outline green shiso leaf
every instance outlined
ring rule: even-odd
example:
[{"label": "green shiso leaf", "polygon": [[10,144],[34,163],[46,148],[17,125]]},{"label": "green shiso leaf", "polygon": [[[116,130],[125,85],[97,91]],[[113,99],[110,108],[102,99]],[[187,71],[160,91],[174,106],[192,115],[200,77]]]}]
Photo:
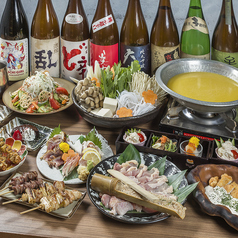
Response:
[{"label": "green shiso leaf", "polygon": [[54,137],[55,135],[60,134],[61,130],[60,125],[59,123],[59,126],[55,128],[54,128],[49,137],[50,138]]},{"label": "green shiso leaf", "polygon": [[96,133],[95,128],[94,126],[93,130],[92,130],[85,136],[84,141],[91,141],[101,149],[102,149],[102,144],[100,140],[97,136]]},{"label": "green shiso leaf", "polygon": [[183,178],[186,173],[187,170],[183,170],[185,171],[182,171],[176,174],[172,175],[168,177],[168,184],[173,186],[173,190],[176,191],[178,188]]},{"label": "green shiso leaf", "polygon": [[182,188],[174,192],[174,195],[178,197],[178,200],[176,200],[180,203],[182,203],[187,197],[196,187],[199,182],[192,184]]},{"label": "green shiso leaf", "polygon": [[131,160],[136,160],[138,163],[138,167],[141,163],[141,160],[139,151],[133,146],[135,145],[129,144],[124,151],[119,157],[117,160],[118,163],[121,164]]},{"label": "green shiso leaf", "polygon": [[151,170],[153,167],[158,169],[159,170],[159,174],[162,175],[164,174],[166,159],[167,156],[165,156],[163,157],[154,163],[149,166],[148,169],[149,170]]}]

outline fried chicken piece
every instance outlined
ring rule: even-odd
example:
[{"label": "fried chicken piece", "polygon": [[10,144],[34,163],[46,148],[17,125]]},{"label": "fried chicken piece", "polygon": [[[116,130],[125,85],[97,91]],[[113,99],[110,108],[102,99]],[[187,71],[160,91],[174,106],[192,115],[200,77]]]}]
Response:
[{"label": "fried chicken piece", "polygon": [[224,189],[228,192],[226,193],[231,193],[233,189],[234,190],[237,186],[238,188],[238,184],[235,183],[237,182],[233,182],[230,184],[228,184],[224,186]]},{"label": "fried chicken piece", "polygon": [[221,179],[218,181],[217,186],[221,187],[225,187],[224,186],[231,183],[233,179],[232,178],[232,177],[228,175],[225,173],[221,175]]},{"label": "fried chicken piece", "polygon": [[209,181],[209,185],[212,187],[215,187],[217,185],[219,178],[218,176],[214,176],[216,177],[211,177]]},{"label": "fried chicken piece", "polygon": [[231,193],[231,197],[232,196],[237,199],[238,199],[238,184],[235,184],[234,188],[231,192],[230,195]]}]

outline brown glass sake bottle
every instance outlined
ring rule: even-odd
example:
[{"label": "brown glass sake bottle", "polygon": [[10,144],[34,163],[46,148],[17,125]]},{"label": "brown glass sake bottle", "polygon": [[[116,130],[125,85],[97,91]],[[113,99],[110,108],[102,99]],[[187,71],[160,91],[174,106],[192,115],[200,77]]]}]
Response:
[{"label": "brown glass sake bottle", "polygon": [[180,58],[180,50],[179,37],[177,27],[173,15],[171,7],[170,0],[160,0],[158,11],[153,24],[151,34],[151,73],[154,74],[157,68],[166,62],[176,59]]},{"label": "brown glass sake bottle", "polygon": [[34,75],[35,71],[45,70],[49,71],[50,75],[53,77],[59,77],[60,68],[59,53],[59,26],[57,17],[51,1],[52,0],[38,0],[38,4],[32,21],[31,30],[31,70]]},{"label": "brown glass sake bottle", "polygon": [[120,59],[123,67],[130,66],[132,61],[137,60],[140,62],[141,70],[150,75],[150,51],[149,36],[147,27],[146,23],[141,7],[140,0],[129,0],[126,14],[122,25],[120,37]]},{"label": "brown glass sake bottle", "polygon": [[7,0],[3,14],[1,19],[0,28],[0,40],[1,52],[0,59],[6,61],[7,61],[8,73],[10,84],[18,80],[21,80],[27,78],[29,74],[29,54],[28,56],[29,48],[29,31],[27,19],[22,5],[21,0]]},{"label": "brown glass sake bottle", "polygon": [[228,64],[238,68],[238,29],[233,9],[233,5],[232,0],[223,0],[222,6],[219,18],[213,34],[212,42],[211,57],[214,60],[220,61]]},{"label": "brown glass sake bottle", "polygon": [[97,60],[99,62],[100,68],[105,68],[108,66],[112,66],[116,63],[118,63],[119,39],[119,35],[117,26],[115,18],[112,11],[111,5],[109,0],[98,0],[98,4],[92,23],[91,27],[90,48],[90,63],[94,68],[95,61]]},{"label": "brown glass sake bottle", "polygon": [[61,31],[61,76],[66,79],[71,79],[68,77],[72,77],[80,80],[86,77],[86,66],[89,65],[89,37],[90,39],[88,21],[81,0],[69,0],[68,6],[63,20]]}]

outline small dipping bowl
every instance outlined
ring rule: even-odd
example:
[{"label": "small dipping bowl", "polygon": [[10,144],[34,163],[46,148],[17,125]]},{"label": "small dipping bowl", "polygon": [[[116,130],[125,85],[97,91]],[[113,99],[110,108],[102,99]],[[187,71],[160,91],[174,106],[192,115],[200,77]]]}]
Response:
[{"label": "small dipping bowl", "polygon": [[145,136],[144,132],[141,131],[140,133],[144,136],[144,141],[137,143],[128,142],[126,139],[127,135],[126,137],[126,134],[124,134],[123,139],[125,142],[140,146],[144,146],[147,139],[146,134]]},{"label": "small dipping bowl", "polygon": [[185,151],[185,149],[189,142],[189,140],[186,140],[180,143],[180,153],[183,154],[189,155],[192,156],[202,157],[203,150],[203,146],[199,143],[198,147],[197,148],[197,152],[196,154],[192,153],[189,153]]},{"label": "small dipping bowl", "polygon": [[0,96],[2,100],[2,96],[5,90],[8,85],[9,82],[7,68],[7,62],[2,60],[0,60]]}]

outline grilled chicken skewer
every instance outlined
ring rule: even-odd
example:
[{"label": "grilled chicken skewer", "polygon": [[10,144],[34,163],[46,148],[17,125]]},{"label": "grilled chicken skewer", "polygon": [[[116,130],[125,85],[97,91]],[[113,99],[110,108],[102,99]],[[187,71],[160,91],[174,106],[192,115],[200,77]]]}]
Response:
[{"label": "grilled chicken skewer", "polygon": [[42,197],[40,201],[40,205],[37,207],[20,213],[20,214],[24,214],[35,210],[40,209],[44,210],[48,213],[60,209],[58,208],[63,208],[67,206],[73,202],[81,198],[82,194],[82,193],[77,190],[66,190],[64,191],[55,193],[50,196]]},{"label": "grilled chicken skewer", "polygon": [[39,178],[38,180],[32,180],[29,182],[27,182],[23,184],[21,184],[14,186],[11,187],[12,190],[8,191],[4,193],[0,194],[0,196],[5,195],[9,193],[14,193],[16,195],[21,194],[25,192],[27,188],[35,189],[39,188],[39,186],[43,184],[43,180]]},{"label": "grilled chicken skewer", "polygon": [[37,180],[38,179],[38,175],[37,171],[30,171],[25,173],[24,173],[20,176],[15,177],[11,179],[11,181],[8,186],[1,190],[0,191],[1,192],[7,189],[8,188],[12,188],[10,187],[26,183],[27,182],[29,182],[33,180]]},{"label": "grilled chicken skewer", "polygon": [[24,191],[27,193],[22,194],[21,198],[17,199],[2,203],[2,205],[4,205],[18,201],[27,202],[31,204],[38,203],[40,203],[40,200],[42,197],[49,196],[57,192],[62,192],[65,190],[65,186],[63,181],[55,181],[53,185],[46,183],[40,185],[39,188],[40,189],[34,189],[28,188]]}]

